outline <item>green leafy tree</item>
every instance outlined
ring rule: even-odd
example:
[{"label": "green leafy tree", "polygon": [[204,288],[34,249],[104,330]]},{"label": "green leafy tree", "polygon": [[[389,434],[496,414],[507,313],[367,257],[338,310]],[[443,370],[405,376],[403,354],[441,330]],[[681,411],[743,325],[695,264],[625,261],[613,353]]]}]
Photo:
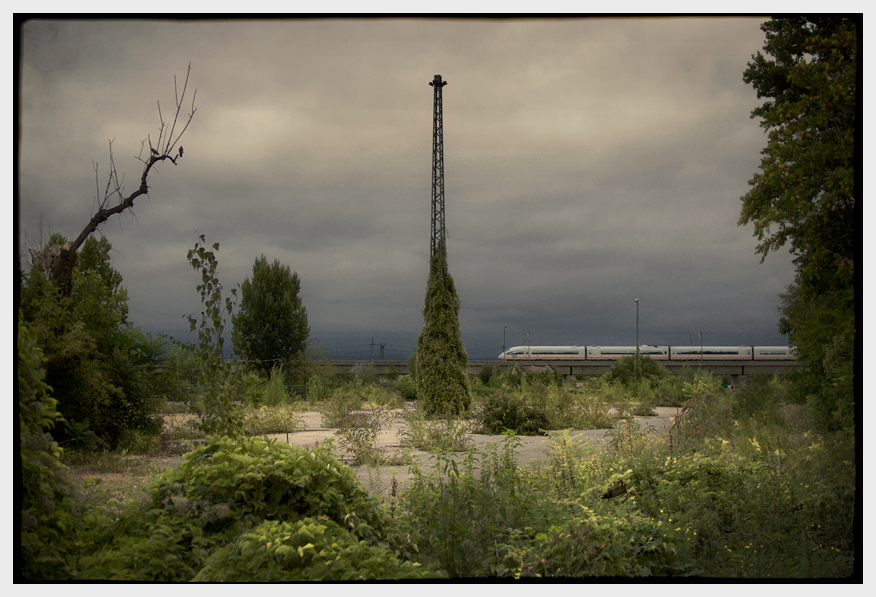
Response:
[{"label": "green leafy tree", "polygon": [[418,398],[429,414],[458,414],[468,409],[471,403],[471,386],[466,370],[468,359],[461,337],[458,316],[460,303],[453,280],[448,271],[445,251],[437,251],[432,261],[423,311],[425,324],[418,338],[416,353],[416,377]]},{"label": "green leafy tree", "polygon": [[300,298],[300,281],[297,273],[291,272],[289,267],[276,260],[270,265],[263,254],[254,262],[252,279],[246,278],[241,285],[241,297],[239,313],[233,318],[232,342],[236,353],[253,362],[254,367],[267,375],[273,365],[280,363],[292,364],[292,360],[300,361],[305,359],[309,329],[306,310]]},{"label": "green leafy tree", "polygon": [[788,243],[796,266],[795,281],[781,297],[779,329],[797,349],[798,359],[804,366],[799,385],[822,416],[820,420],[831,428],[852,425],[855,319],[854,252],[856,237],[856,200],[860,192],[855,183],[857,71],[857,32],[854,20],[832,16],[775,18],[761,25],[766,34],[765,55],[758,51],[743,76],[766,101],[751,113],[768,132],[768,145],[762,152],[761,169],[749,183],[751,188],[744,196],[739,225],[752,223],[759,242],[757,252],[765,256]]},{"label": "green leafy tree", "polygon": [[[58,287],[58,283],[48,280],[40,268],[33,267],[22,279],[21,307],[25,320],[30,324],[45,355],[46,380],[53,388],[63,420],[54,431],[55,438],[62,444],[84,448],[116,448],[126,430],[154,434],[160,429],[160,422],[154,415],[157,400],[149,382],[161,357],[161,341],[142,334],[127,322],[127,291],[122,285],[122,276],[112,267],[109,255],[112,246],[107,239],[89,237],[81,248],[82,258],[75,265],[70,295],[65,295]],[[49,241],[49,245],[66,242],[63,236],[55,234]]]}]

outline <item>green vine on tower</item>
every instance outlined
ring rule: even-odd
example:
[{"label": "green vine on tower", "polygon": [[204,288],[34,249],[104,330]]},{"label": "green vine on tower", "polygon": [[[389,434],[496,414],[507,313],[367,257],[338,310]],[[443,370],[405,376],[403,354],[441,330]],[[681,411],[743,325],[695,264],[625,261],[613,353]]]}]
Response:
[{"label": "green vine on tower", "polygon": [[442,244],[432,259],[424,306],[424,326],[418,338],[417,349],[417,394],[426,411],[431,414],[453,415],[466,411],[471,404],[471,386],[466,370],[468,359],[460,333],[458,316],[460,304],[453,280],[448,270],[445,246]]}]

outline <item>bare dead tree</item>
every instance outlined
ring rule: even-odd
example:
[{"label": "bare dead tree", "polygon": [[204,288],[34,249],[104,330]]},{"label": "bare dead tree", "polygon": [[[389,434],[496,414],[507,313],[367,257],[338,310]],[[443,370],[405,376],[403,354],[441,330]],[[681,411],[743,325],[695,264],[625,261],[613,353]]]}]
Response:
[{"label": "bare dead tree", "polygon": [[72,274],[78,250],[92,233],[111,217],[133,208],[136,198],[148,194],[148,178],[154,166],[160,162],[168,161],[176,165],[183,155],[183,147],[178,143],[191,122],[196,111],[195,105],[196,89],[192,95],[191,109],[183,122],[180,118],[189,80],[191,65],[189,65],[182,91],[178,91],[176,76],[174,76],[175,112],[171,123],[164,121],[159,100],[158,105],[160,128],[154,145],[150,134],[141,143],[140,153],[135,157],[144,164],[139,187],[126,196],[122,180],[116,167],[113,154],[113,140],[109,140],[109,170],[102,194],[100,189],[98,164],[94,162],[95,178],[97,189],[97,210],[77,238],[64,244],[50,246],[38,251],[30,248],[33,267],[39,268],[49,279],[57,283],[60,290],[64,295],[69,295],[72,289]]}]

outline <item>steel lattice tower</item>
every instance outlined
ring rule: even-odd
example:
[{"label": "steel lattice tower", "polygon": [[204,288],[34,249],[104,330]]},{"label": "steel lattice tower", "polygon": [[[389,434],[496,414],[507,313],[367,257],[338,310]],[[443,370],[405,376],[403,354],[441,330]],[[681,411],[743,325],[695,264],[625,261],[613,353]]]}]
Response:
[{"label": "steel lattice tower", "polygon": [[430,265],[438,252],[445,253],[446,247],[444,192],[443,124],[442,88],[448,83],[442,80],[441,75],[435,75],[434,80],[428,84],[433,87],[434,93],[432,176],[431,229]]}]

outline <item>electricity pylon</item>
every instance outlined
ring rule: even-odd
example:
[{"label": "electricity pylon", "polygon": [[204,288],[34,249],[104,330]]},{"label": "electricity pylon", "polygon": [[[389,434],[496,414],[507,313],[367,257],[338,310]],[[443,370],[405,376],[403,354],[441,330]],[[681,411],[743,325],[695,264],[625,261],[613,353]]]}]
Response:
[{"label": "electricity pylon", "polygon": [[448,83],[442,80],[441,75],[435,75],[434,79],[429,84],[434,90],[433,132],[432,182],[430,263],[434,263],[434,258],[438,252],[445,254],[446,248],[444,192],[443,126],[442,88]]}]

